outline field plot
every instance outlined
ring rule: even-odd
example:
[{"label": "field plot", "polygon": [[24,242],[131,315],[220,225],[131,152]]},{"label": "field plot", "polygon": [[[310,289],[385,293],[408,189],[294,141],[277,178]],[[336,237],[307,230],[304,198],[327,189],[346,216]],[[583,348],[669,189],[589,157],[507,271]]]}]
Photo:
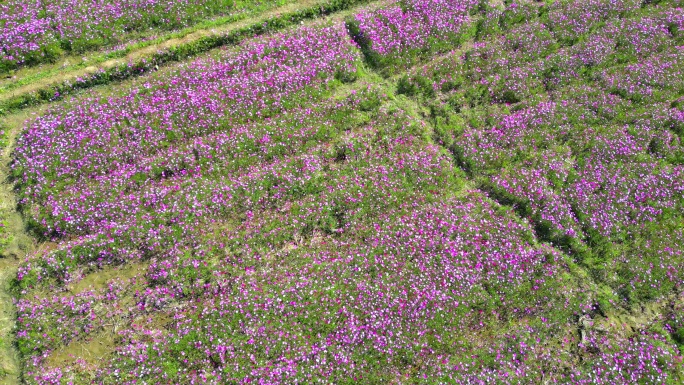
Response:
[{"label": "field plot", "polygon": [[22,380],[29,384],[303,383],[612,384],[677,384],[684,381],[684,60],[684,13],[681,2],[577,1],[489,3],[445,0],[410,0],[377,4],[347,16],[311,22],[237,44],[120,84],[95,89],[49,106],[25,122],[13,146],[11,170],[19,208],[30,231],[42,244],[19,264],[11,289],[16,298],[16,346],[21,356]]},{"label": "field plot", "polygon": [[[253,8],[268,6],[268,2],[257,2],[232,0],[210,1],[199,0],[165,1],[150,0],[136,1],[110,2],[87,0],[53,0],[16,1],[12,0],[0,4],[0,73],[24,66],[52,62],[67,54],[81,54],[104,47],[110,47],[135,40],[154,38],[156,34],[189,26],[206,19],[240,13]],[[283,5],[284,1],[272,2],[272,5]]]},{"label": "field plot", "polygon": [[438,139],[451,149],[464,169],[498,200],[516,206],[520,214],[531,219],[541,237],[562,247],[600,281],[608,284],[626,300],[636,301],[657,298],[682,283],[682,206],[684,195],[684,151],[681,128],[684,57],[681,30],[683,17],[680,10],[663,7],[639,8],[639,4],[622,4],[616,9],[605,9],[603,15],[622,14],[620,19],[601,18],[582,20],[586,25],[557,21],[556,17],[572,15],[574,3],[557,3],[537,21],[505,26],[505,33],[501,38],[479,44],[463,56],[444,59],[435,66],[426,66],[403,79],[405,92],[440,100],[432,103]]}]

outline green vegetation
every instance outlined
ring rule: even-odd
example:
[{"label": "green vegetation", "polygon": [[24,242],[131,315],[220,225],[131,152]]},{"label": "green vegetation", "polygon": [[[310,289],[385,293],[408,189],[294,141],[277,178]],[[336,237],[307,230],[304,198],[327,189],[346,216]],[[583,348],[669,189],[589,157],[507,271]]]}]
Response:
[{"label": "green vegetation", "polygon": [[[11,288],[17,297],[17,341],[25,383],[398,383],[480,383],[677,384],[684,381],[682,347],[684,343],[684,143],[684,90],[681,3],[595,0],[489,4],[478,1],[408,0],[375,4],[348,17],[296,24],[357,5],[353,0],[334,2],[166,50],[138,67],[124,67],[81,86],[106,85],[54,103],[25,123],[13,149],[12,174],[20,209],[31,232],[47,245],[21,262]],[[150,72],[160,62],[180,62]],[[98,357],[85,353],[97,343]]]}]

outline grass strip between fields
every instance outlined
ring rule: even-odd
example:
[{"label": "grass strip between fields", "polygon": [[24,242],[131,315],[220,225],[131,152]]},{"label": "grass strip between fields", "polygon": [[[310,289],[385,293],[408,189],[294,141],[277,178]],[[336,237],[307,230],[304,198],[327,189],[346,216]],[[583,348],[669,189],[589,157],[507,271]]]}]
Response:
[{"label": "grass strip between fields", "polygon": [[177,62],[209,51],[218,47],[238,44],[244,39],[277,31],[304,21],[328,15],[370,2],[369,0],[328,0],[305,8],[268,17],[257,19],[254,23],[221,33],[202,36],[197,39],[164,49],[143,57],[106,68],[101,68],[96,72],[85,75],[74,80],[67,80],[35,89],[28,92],[23,92],[7,97],[0,94],[0,116],[13,111],[47,102],[58,100],[71,93],[76,91],[127,79],[147,73],[166,63]]}]

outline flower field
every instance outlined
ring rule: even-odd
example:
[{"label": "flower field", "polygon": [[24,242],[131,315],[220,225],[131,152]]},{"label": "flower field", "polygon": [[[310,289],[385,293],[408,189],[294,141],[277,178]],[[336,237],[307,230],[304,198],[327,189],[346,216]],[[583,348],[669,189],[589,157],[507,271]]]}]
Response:
[{"label": "flower field", "polygon": [[381,9],[357,14],[349,24],[350,32],[357,41],[371,63],[379,67],[397,67],[405,69],[416,62],[419,58],[441,48],[456,46],[472,34],[472,18],[470,14],[476,11],[479,2],[471,0],[465,1],[431,0],[429,1],[410,1],[400,2]]},{"label": "flower field", "polygon": [[[16,298],[16,344],[22,359],[22,380],[28,384],[406,384],[677,384],[684,381],[684,67],[684,10],[680,1],[643,2],[598,0],[496,3],[443,0],[391,1],[242,42],[131,80],[88,91],[48,106],[25,122],[13,147],[12,174],[18,203],[28,228],[43,245],[22,261],[12,286]],[[200,8],[174,3],[191,18]]]},{"label": "flower field", "polygon": [[[449,146],[468,173],[498,200],[512,204],[537,227],[539,235],[563,248],[579,263],[589,268],[597,277],[629,300],[653,299],[682,284],[682,260],[681,216],[684,193],[684,151],[680,126],[683,59],[680,8],[657,7],[638,9],[638,5],[624,4],[614,11],[623,13],[623,19],[596,18],[605,22],[601,27],[576,26],[568,32],[553,10],[542,16],[531,35],[530,24],[507,26],[505,37],[477,45],[464,55],[447,59],[435,67],[426,66],[415,73],[429,92],[439,92],[441,101],[434,105],[435,117],[440,124],[439,139]],[[569,32],[574,35],[571,46],[566,39]]]},{"label": "flower field", "polygon": [[11,0],[0,3],[0,70],[8,70],[24,65],[31,65],[54,60],[63,52],[83,53],[90,50],[127,41],[133,34],[153,30],[169,30],[187,26],[209,17],[224,15],[237,10],[251,7],[251,2],[232,0],[211,1],[195,0],[169,1],[147,0],[140,1],[136,0],[112,3],[94,0],[43,0],[21,1]]}]

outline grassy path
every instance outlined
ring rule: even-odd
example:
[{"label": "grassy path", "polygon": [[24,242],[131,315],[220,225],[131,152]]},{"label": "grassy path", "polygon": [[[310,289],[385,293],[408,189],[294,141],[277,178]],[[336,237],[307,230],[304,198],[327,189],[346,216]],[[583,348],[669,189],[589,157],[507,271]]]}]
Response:
[{"label": "grassy path", "polygon": [[0,285],[4,286],[0,293],[0,384],[14,384],[19,383],[20,375],[20,368],[18,354],[13,344],[13,333],[14,321],[16,317],[15,310],[12,302],[12,298],[7,292],[7,288],[11,279],[16,273],[16,264],[13,260],[3,259],[0,262]]},{"label": "grassy path", "polygon": [[21,128],[21,122],[28,117],[28,113],[16,114],[5,121],[15,127],[7,133],[8,145],[0,150],[0,218],[5,224],[5,237],[7,244],[0,248],[0,384],[16,384],[20,382],[20,369],[18,352],[14,345],[14,326],[16,315],[12,296],[9,291],[11,280],[16,277],[17,267],[21,260],[36,247],[34,239],[26,233],[23,219],[21,215],[16,209],[16,200],[13,190],[13,185],[9,179],[9,164],[11,160],[11,152],[14,146],[14,142]]}]

